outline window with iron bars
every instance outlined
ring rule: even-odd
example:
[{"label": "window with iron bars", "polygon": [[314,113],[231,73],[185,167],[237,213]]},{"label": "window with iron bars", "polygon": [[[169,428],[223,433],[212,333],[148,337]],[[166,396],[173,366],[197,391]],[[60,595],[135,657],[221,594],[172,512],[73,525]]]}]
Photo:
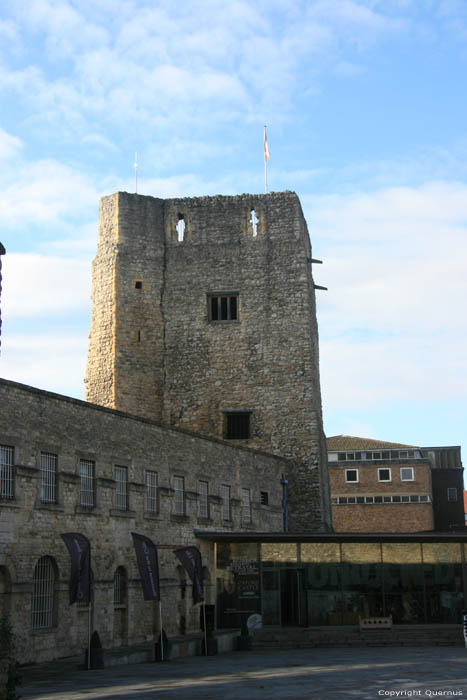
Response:
[{"label": "window with iron bars", "polygon": [[115,572],[114,577],[114,607],[126,606],[127,588],[127,576],[126,571],[124,567],[118,567]]},{"label": "window with iron bars", "polygon": [[158,511],[157,486],[157,472],[147,470],[146,473],[146,509],[148,513],[156,514]]},{"label": "window with iron bars", "polygon": [[231,412],[225,412],[225,423],[224,434],[226,439],[250,439],[251,434],[250,421],[251,411],[233,411]]},{"label": "window with iron bars", "polygon": [[198,513],[199,517],[204,518],[209,518],[208,488],[208,482],[200,480],[198,483],[198,490],[199,496],[198,509]]},{"label": "window with iron bars", "polygon": [[252,519],[251,514],[251,502],[250,489],[242,488],[241,490],[242,512],[242,522],[246,524],[250,524]]},{"label": "window with iron bars", "polygon": [[115,466],[114,473],[116,483],[115,500],[115,507],[119,510],[128,510],[128,468],[120,466]]},{"label": "window with iron bars", "polygon": [[14,449],[12,446],[0,445],[0,498],[5,499],[14,499],[14,488],[13,467]]},{"label": "window with iron bars", "polygon": [[185,504],[184,481],[184,477],[174,476],[173,479],[174,496],[173,501],[173,513],[177,515],[185,515]]},{"label": "window with iron bars", "polygon": [[238,320],[238,293],[221,293],[217,294],[212,294],[208,295],[208,313],[209,321],[234,321]]},{"label": "window with iron bars", "polygon": [[31,604],[31,625],[33,629],[41,629],[53,627],[54,619],[55,585],[56,579],[55,568],[51,557],[45,556],[39,559],[34,569],[33,588]]},{"label": "window with iron bars", "polygon": [[94,507],[95,503],[95,462],[91,460],[81,459],[80,462],[80,505],[90,507]]},{"label": "window with iron bars", "polygon": [[231,520],[230,490],[230,486],[222,484],[220,487],[220,495],[222,499],[221,516],[222,520],[226,520],[227,521]]},{"label": "window with iron bars", "polygon": [[45,452],[41,452],[40,457],[40,474],[41,478],[40,485],[40,501],[43,503],[57,503],[57,455],[55,454]]}]

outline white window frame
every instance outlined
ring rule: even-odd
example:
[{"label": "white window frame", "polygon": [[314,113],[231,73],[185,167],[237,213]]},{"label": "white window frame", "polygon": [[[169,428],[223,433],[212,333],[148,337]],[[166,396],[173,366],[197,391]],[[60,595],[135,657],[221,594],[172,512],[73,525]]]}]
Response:
[{"label": "white window frame", "polygon": [[[345,482],[351,484],[360,482],[359,481],[359,470],[355,468],[351,468],[353,469],[345,469]],[[356,474],[356,479],[354,480],[349,480],[348,477],[348,473],[350,472],[355,472]]]},{"label": "white window frame", "polygon": [[80,505],[86,507],[95,507],[96,502],[95,493],[95,461],[87,459],[80,459]]},{"label": "white window frame", "polygon": [[115,509],[125,511],[129,509],[128,487],[128,468],[120,465],[114,465],[114,478],[116,483],[115,494]]},{"label": "white window frame", "polygon": [[58,458],[56,454],[45,452],[40,452],[40,502],[42,503],[53,504],[57,502],[57,468]]},{"label": "white window frame", "polygon": [[0,499],[7,499],[12,500],[15,496],[15,488],[13,468],[14,460],[14,449],[12,446],[4,445],[0,445]]},{"label": "white window frame", "polygon": [[172,482],[174,491],[173,502],[173,514],[182,516],[185,515],[185,482],[184,477],[180,476],[173,476]]},{"label": "white window frame", "polygon": [[31,625],[32,629],[46,629],[54,626],[55,591],[56,585],[56,570],[52,558],[48,556],[43,556],[37,562],[35,566],[33,580],[33,588],[31,602]]},{"label": "white window frame", "polygon": [[230,502],[231,496],[231,489],[230,485],[221,484],[220,489],[220,494],[222,499],[221,514],[221,519],[224,521],[231,521],[231,506]]},{"label": "white window frame", "polygon": [[198,516],[205,519],[209,518],[209,502],[208,498],[209,494],[209,482],[205,480],[198,480],[198,492],[199,496],[198,507]]},{"label": "white window frame", "polygon": [[241,488],[242,513],[242,523],[247,524],[251,524],[252,520],[251,505],[251,492],[249,488]]},{"label": "white window frame", "polygon": [[[391,483],[392,479],[391,469],[387,467],[379,467],[378,470],[378,482],[387,483]],[[389,473],[389,478],[387,479],[381,479],[380,475],[382,471],[388,471]]]},{"label": "white window frame", "polygon": [[[405,482],[408,481],[414,481],[414,471],[413,467],[401,467],[400,470],[400,480]],[[412,477],[408,478],[404,478],[403,475],[403,470],[410,471]]]},{"label": "white window frame", "polygon": [[158,476],[157,472],[150,470],[146,470],[145,476],[146,486],[146,512],[153,514],[158,514]]}]

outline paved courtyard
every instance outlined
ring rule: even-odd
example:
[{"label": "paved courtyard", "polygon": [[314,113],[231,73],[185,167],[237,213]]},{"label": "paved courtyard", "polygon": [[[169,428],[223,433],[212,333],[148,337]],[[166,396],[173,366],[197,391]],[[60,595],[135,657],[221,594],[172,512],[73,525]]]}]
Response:
[{"label": "paved courtyard", "polygon": [[467,649],[455,647],[428,648],[307,649],[267,652],[234,652],[213,657],[190,657],[157,664],[141,664],[122,666],[88,672],[77,669],[75,661],[65,661],[23,669],[23,685],[20,689],[23,700],[81,700],[85,698],[95,700],[190,700],[201,698],[208,700],[293,700],[306,698],[376,700],[380,698],[414,698],[467,697]]}]

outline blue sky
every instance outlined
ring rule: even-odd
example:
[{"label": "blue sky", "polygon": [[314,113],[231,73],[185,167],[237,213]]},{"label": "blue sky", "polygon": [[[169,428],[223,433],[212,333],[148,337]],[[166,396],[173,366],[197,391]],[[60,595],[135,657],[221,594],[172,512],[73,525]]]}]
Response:
[{"label": "blue sky", "polygon": [[262,129],[268,124],[270,190],[296,190],[302,201],[315,256],[325,263],[314,268],[315,282],[330,289],[318,294],[323,404],[327,435],[344,433],[422,445],[467,445],[466,383],[467,123],[467,3],[463,0],[295,0],[147,2],[120,0],[9,0],[0,11],[0,240],[5,244],[1,376],[82,398],[90,309],[90,264],[96,248],[99,197],[120,190],[134,191],[133,153],[139,152],[139,193],[163,197],[263,192]]}]

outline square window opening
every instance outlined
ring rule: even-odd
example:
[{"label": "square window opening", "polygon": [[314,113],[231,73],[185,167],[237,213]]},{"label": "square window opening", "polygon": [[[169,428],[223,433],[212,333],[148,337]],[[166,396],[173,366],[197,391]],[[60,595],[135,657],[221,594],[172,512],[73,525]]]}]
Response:
[{"label": "square window opening", "polygon": [[237,411],[233,412],[225,412],[225,426],[224,431],[225,439],[241,439],[246,440],[251,438],[251,427],[250,422],[251,412],[247,411]]}]

